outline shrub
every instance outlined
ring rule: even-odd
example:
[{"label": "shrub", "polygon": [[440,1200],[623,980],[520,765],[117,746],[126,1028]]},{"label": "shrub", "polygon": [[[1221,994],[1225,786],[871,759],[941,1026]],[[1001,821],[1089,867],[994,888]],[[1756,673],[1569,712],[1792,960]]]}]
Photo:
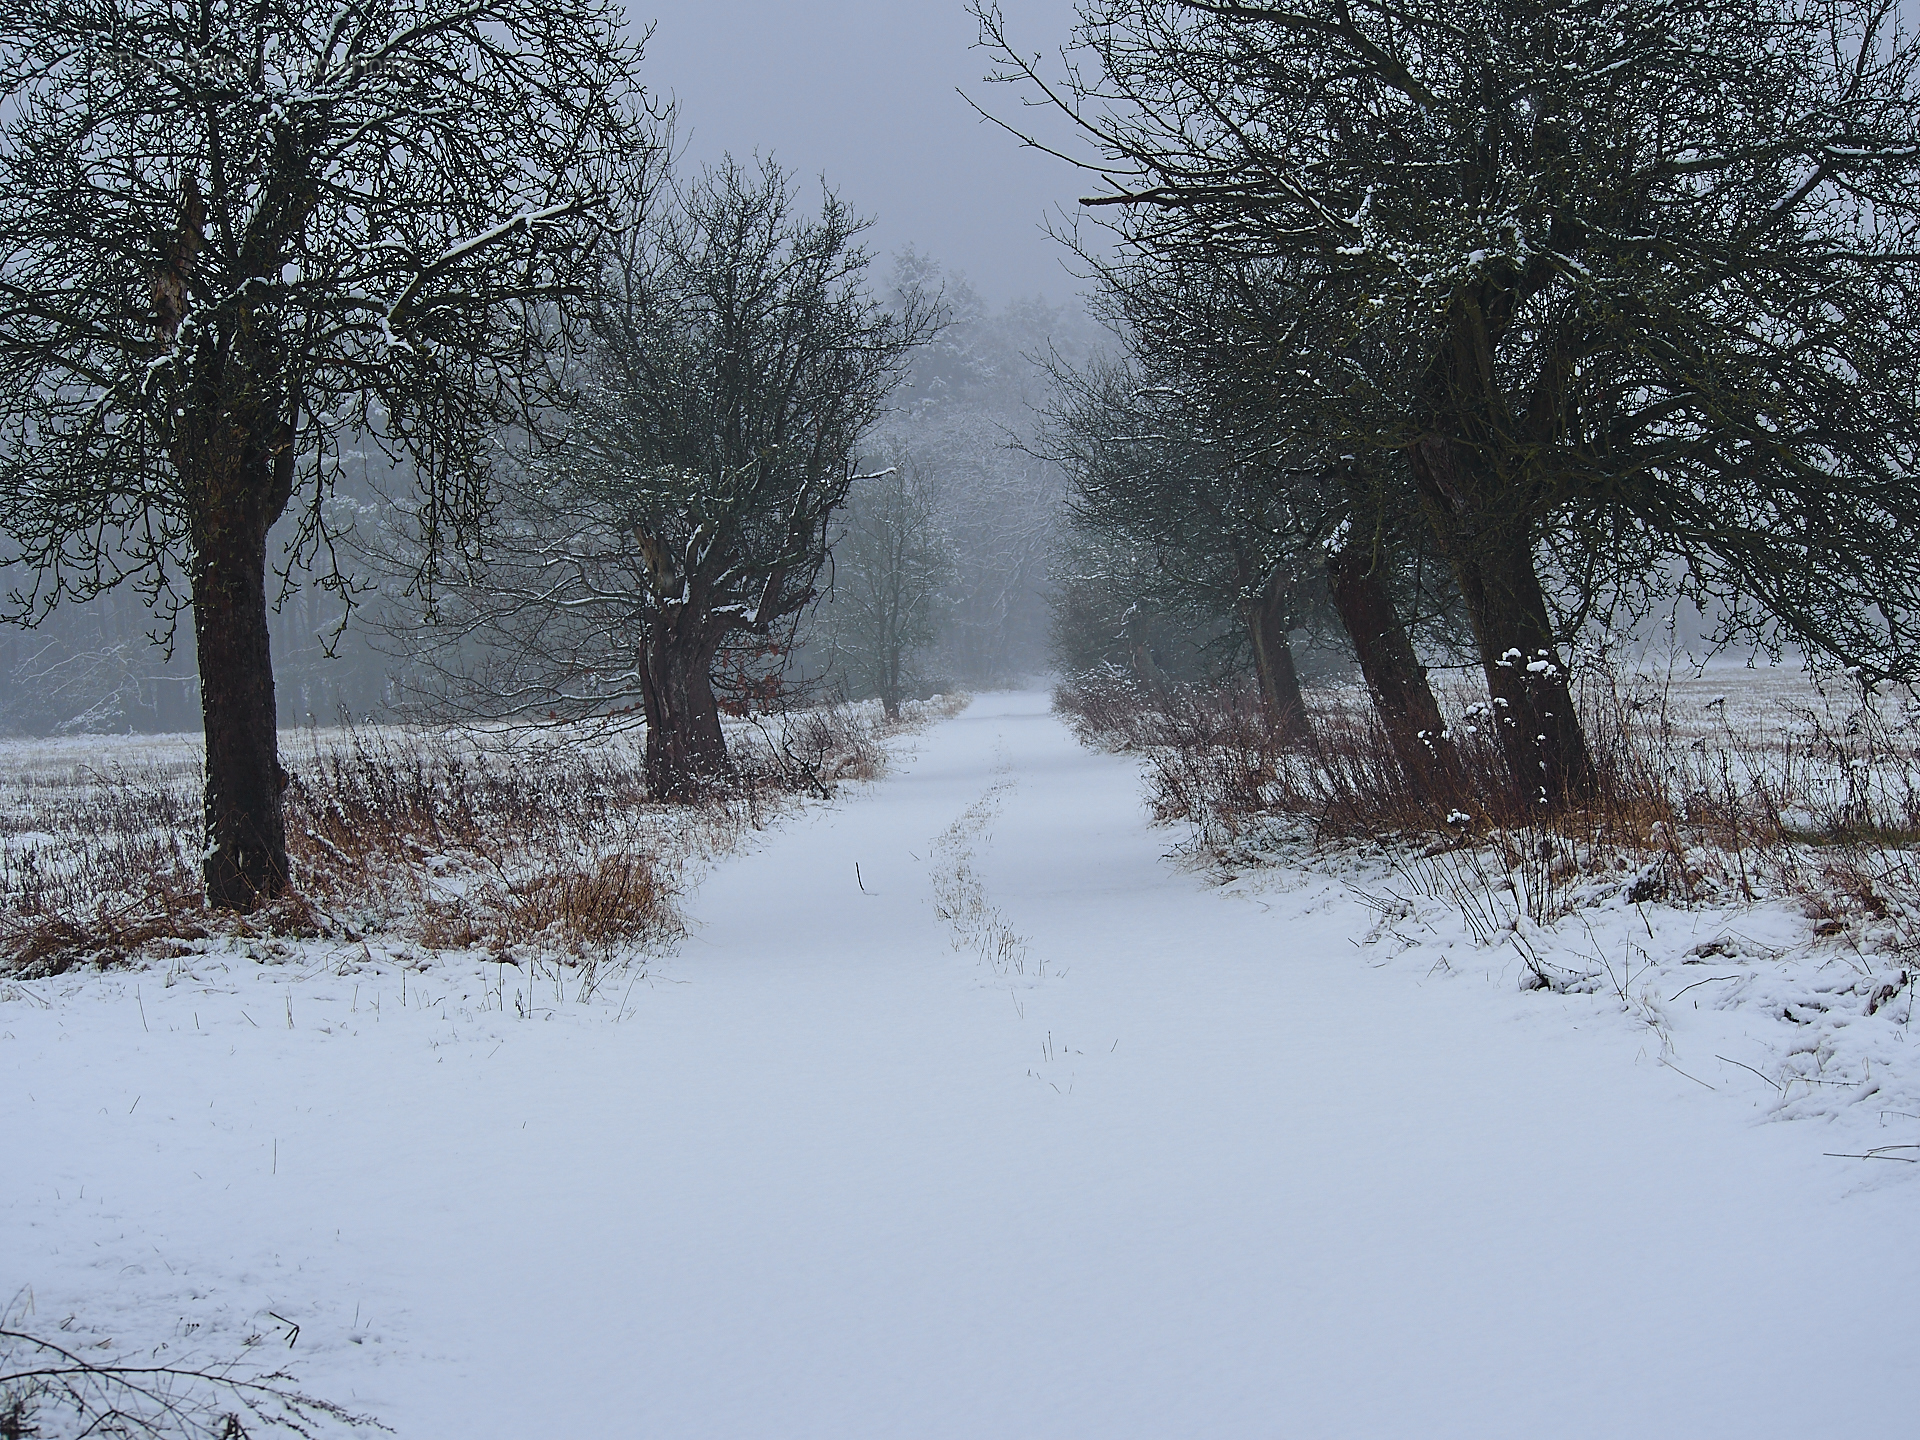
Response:
[{"label": "shrub", "polygon": [[[1567,910],[1570,892],[1597,876],[1628,876],[1629,898],[1688,900],[1724,887],[1747,898],[1783,891],[1859,905],[1878,918],[1920,911],[1920,890],[1908,849],[1920,838],[1920,756],[1913,739],[1919,705],[1895,696],[1817,693],[1788,709],[1786,726],[1765,727],[1755,707],[1717,696],[1700,705],[1676,694],[1674,680],[1596,661],[1580,673],[1577,694],[1599,777],[1593,796],[1574,805],[1531,805],[1509,772],[1489,706],[1461,692],[1443,695],[1452,721],[1432,746],[1435,767],[1414,775],[1398,760],[1363,691],[1351,688],[1310,690],[1314,736],[1307,745],[1279,735],[1243,690],[1229,687],[1146,687],[1111,669],[1075,678],[1057,689],[1054,703],[1084,741],[1145,756],[1155,817],[1188,824],[1202,850],[1221,858],[1245,853],[1301,826],[1323,843],[1385,843],[1420,889],[1454,898],[1477,931],[1517,909],[1542,925]],[[1494,891],[1513,899],[1489,907]]]}]

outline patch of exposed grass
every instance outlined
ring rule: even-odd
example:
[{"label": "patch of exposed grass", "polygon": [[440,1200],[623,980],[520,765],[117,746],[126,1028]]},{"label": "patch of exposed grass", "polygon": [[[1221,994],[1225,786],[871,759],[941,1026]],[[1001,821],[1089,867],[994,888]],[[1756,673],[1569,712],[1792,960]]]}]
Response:
[{"label": "patch of exposed grass", "polygon": [[1282,832],[1332,844],[1384,844],[1418,890],[1452,898],[1477,934],[1515,911],[1546,926],[1599,886],[1620,886],[1633,902],[1795,895],[1885,921],[1920,924],[1920,879],[1912,855],[1920,835],[1920,705],[1904,695],[1822,694],[1811,688],[1765,717],[1722,696],[1681,703],[1670,680],[1596,663],[1580,675],[1579,701],[1600,784],[1592,798],[1551,808],[1529,803],[1509,773],[1486,707],[1464,693],[1447,695],[1449,768],[1409,774],[1360,690],[1310,691],[1313,740],[1303,744],[1271,727],[1250,692],[1222,687],[1149,688],[1116,671],[1080,677],[1057,690],[1055,705],[1086,742],[1142,754],[1148,763],[1150,803],[1159,819],[1190,825],[1200,850],[1224,859],[1259,849]]},{"label": "patch of exposed grass", "polygon": [[884,736],[956,712],[963,699],[910,706],[900,723],[883,722],[876,706],[812,708],[762,716],[730,727],[732,776],[696,805],[660,805],[646,791],[641,735],[574,728],[508,736],[453,728],[356,726],[301,734],[282,748],[290,777],[285,807],[293,892],[247,916],[206,910],[199,870],[201,768],[191,759],[150,760],[141,766],[22,771],[0,779],[0,969],[25,979],[175,956],[224,936],[399,937],[435,951],[480,951],[499,960],[547,959],[593,965],[669,942],[680,933],[675,897],[684,860],[722,852],[794,797],[829,797],[840,784],[872,779],[884,768]]}]

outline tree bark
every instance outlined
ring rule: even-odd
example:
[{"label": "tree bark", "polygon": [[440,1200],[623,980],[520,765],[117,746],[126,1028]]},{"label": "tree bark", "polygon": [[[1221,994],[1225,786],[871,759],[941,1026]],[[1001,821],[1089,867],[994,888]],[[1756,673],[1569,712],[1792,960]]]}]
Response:
[{"label": "tree bark", "polygon": [[1270,726],[1288,743],[1310,743],[1312,735],[1288,638],[1291,616],[1277,573],[1242,612],[1252,650],[1262,706]]},{"label": "tree bark", "polygon": [[1445,726],[1424,667],[1419,663],[1410,637],[1394,603],[1390,587],[1371,549],[1349,544],[1329,554],[1327,569],[1332,600],[1353,646],[1368,690],[1394,753],[1407,773],[1419,781],[1436,775],[1452,775],[1452,748],[1444,734]]},{"label": "tree bark", "polygon": [[208,905],[245,912],[285,891],[290,877],[282,803],[286,777],[277,755],[277,714],[266,605],[267,498],[272,477],[249,474],[245,463],[222,467],[216,459],[203,483],[191,575],[194,618],[206,752],[204,811],[207,846],[203,869]]},{"label": "tree bark", "polygon": [[879,690],[885,718],[889,721],[899,721],[901,699],[904,687],[902,677],[904,644],[890,636],[883,659],[883,677]]},{"label": "tree bark", "polygon": [[650,791],[658,799],[682,803],[697,799],[728,773],[729,764],[711,677],[714,643],[685,620],[663,619],[657,622],[643,652],[642,695],[647,728],[645,770]]},{"label": "tree bark", "polygon": [[1513,498],[1497,490],[1483,497],[1464,472],[1460,450],[1448,437],[1429,433],[1415,442],[1408,457],[1437,541],[1448,558],[1467,608],[1496,715],[1496,724],[1518,797],[1556,806],[1594,794],[1597,775],[1573,703],[1567,672],[1557,653],[1544,594],[1534,566],[1532,535],[1524,514],[1514,514]]}]

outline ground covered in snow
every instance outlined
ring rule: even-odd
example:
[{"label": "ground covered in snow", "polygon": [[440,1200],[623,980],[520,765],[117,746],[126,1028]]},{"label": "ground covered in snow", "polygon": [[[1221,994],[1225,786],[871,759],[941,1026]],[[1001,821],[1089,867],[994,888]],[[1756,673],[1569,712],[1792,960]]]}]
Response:
[{"label": "ground covered in snow", "polygon": [[1827,963],[1799,916],[1593,905],[1593,985],[1538,990],[1515,943],[1484,945],[1380,862],[1209,874],[1144,819],[1137,762],[1084,750],[1033,696],[993,696],[896,750],[889,776],[833,805],[793,814],[706,876],[687,899],[688,939],[583,1000],[567,972],[412,958],[326,941],[182,958],[170,967],[12,985],[0,1005],[0,1272],[16,1323],[102,1355],[289,1365],[309,1390],[378,1415],[403,1436],[896,1437],[1754,1437],[1906,1433],[1919,1377],[1913,1165],[1846,1158],[1917,1138],[1906,1010],[1827,999],[1829,1057],[1795,1062],[1793,1008]]}]

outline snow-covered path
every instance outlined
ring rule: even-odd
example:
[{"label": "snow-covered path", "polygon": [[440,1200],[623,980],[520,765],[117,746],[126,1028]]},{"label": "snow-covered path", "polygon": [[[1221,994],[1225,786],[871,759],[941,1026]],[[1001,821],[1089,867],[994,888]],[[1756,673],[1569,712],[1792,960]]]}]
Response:
[{"label": "snow-covered path", "polygon": [[561,1006],[544,1022],[489,1008],[429,974],[399,1010],[398,982],[277,976],[133,995],[99,982],[51,1009],[0,1006],[0,1281],[32,1286],[41,1323],[81,1306],[160,1318],[269,1309],[306,1327],[293,1352],[310,1389],[372,1407],[404,1436],[811,1437],[1422,1437],[1809,1437],[1909,1433],[1920,1361],[1912,1189],[1829,1158],[1815,1124],[1749,1124],[1760,1112],[1636,1056],[1633,1036],[1586,997],[1547,997],[1355,948],[1366,913],[1335,884],[1296,876],[1223,892],[1163,857],[1171,836],[1144,824],[1133,764],[1078,748],[1037,696],[991,697],[927,735],[872,794],[791,822],[716,870],[693,896],[694,935],[620,1009]]}]

